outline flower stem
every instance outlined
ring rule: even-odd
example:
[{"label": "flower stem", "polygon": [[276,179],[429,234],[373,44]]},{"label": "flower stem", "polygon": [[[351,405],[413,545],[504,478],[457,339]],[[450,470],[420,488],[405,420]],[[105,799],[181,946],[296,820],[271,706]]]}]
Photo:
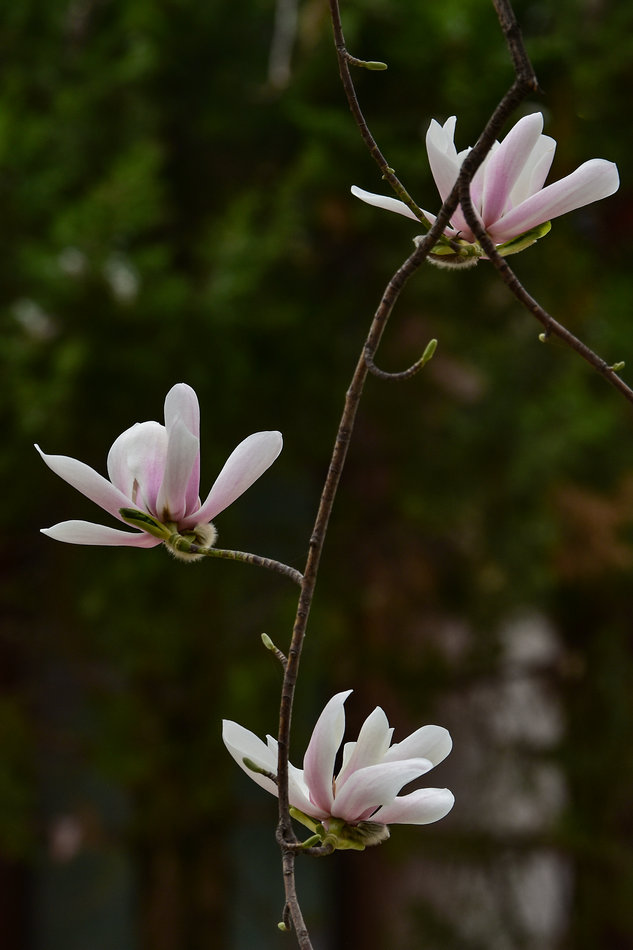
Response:
[{"label": "flower stem", "polygon": [[193,553],[201,554],[206,557],[213,557],[242,562],[273,571],[287,577],[298,585],[302,585],[303,575],[299,571],[279,561],[246,552],[224,549],[219,549],[214,547],[204,548],[192,544],[189,549]]}]

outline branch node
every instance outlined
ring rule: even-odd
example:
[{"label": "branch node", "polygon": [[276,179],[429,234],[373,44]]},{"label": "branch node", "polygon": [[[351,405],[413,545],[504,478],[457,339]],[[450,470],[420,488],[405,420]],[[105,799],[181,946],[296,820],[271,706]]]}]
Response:
[{"label": "branch node", "polygon": [[370,70],[371,71],[385,71],[388,67],[386,63],[379,61],[367,61],[359,59],[353,56],[344,48],[343,53],[346,60],[350,65]]},{"label": "branch node", "polygon": [[266,649],[273,653],[274,656],[278,659],[281,664],[283,669],[285,670],[287,665],[287,658],[276,646],[271,639],[266,633],[261,633],[261,639],[263,644]]}]

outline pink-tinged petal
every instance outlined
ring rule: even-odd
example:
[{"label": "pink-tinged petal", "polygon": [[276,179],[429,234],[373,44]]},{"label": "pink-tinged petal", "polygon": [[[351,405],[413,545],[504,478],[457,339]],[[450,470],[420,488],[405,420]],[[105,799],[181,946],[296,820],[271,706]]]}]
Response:
[{"label": "pink-tinged petal", "polygon": [[156,515],[162,521],[171,521],[180,522],[186,515],[188,490],[194,467],[199,460],[199,440],[186,426],[180,417],[175,417],[167,430],[167,449],[164,472],[156,503]]},{"label": "pink-tinged petal", "polygon": [[433,176],[443,203],[450,193],[459,173],[461,162],[456,151],[454,140],[456,117],[452,116],[446,121],[443,127],[436,120],[432,120],[426,133],[426,145],[429,162]]},{"label": "pink-tinged petal", "polygon": [[594,159],[585,163],[569,175],[559,181],[547,186],[502,217],[490,230],[490,235],[497,244],[507,241],[542,223],[613,194],[619,188],[619,174],[615,163],[600,159]]},{"label": "pink-tinged petal", "polygon": [[452,740],[448,731],[443,727],[432,725],[426,725],[417,730],[401,742],[392,745],[384,755],[383,762],[389,762],[421,757],[430,760],[434,766],[438,765],[450,752],[452,748]]},{"label": "pink-tinged petal", "polygon": [[276,431],[265,431],[252,434],[237,446],[225,464],[205,501],[200,508],[181,521],[181,529],[192,527],[197,524],[211,522],[215,516],[226,508],[254,483],[269,467],[279,454],[283,444],[281,433]]},{"label": "pink-tinged petal", "polygon": [[48,467],[68,483],[102,508],[120,520],[123,520],[119,513],[119,508],[132,506],[131,497],[126,495],[88,465],[70,457],[58,455],[47,455],[36,445],[35,447]]},{"label": "pink-tinged petal", "polygon": [[366,191],[356,186],[351,186],[351,193],[356,197],[368,204],[377,207],[400,214],[416,221],[418,220],[416,216],[410,208],[403,202],[395,198],[391,197],[374,194]]},{"label": "pink-tinged petal", "polygon": [[505,137],[503,142],[487,157],[481,201],[481,212],[484,225],[487,229],[500,217],[507,205],[508,197],[525,167],[529,164],[533,150],[541,134],[543,125],[543,117],[541,113],[534,113],[519,120]]},{"label": "pink-tinged petal", "polygon": [[352,749],[348,751],[344,758],[345,763],[336,779],[337,794],[339,794],[346,780],[354,771],[380,762],[388,749],[393,732],[389,725],[386,715],[381,708],[377,707],[364,722],[360,730],[358,738]]},{"label": "pink-tinged petal", "polygon": [[353,690],[337,693],[325,706],[316,724],[304,757],[304,775],[314,806],[330,815],[333,802],[333,792],[332,788],[334,764],[337,752],[341,744],[345,728],[344,702]]},{"label": "pink-tinged petal", "polygon": [[447,789],[426,788],[414,791],[407,795],[396,797],[392,803],[380,809],[371,816],[371,820],[386,824],[404,823],[409,824],[427,824],[441,819],[450,811],[454,803],[454,795]]},{"label": "pink-tinged petal", "polygon": [[[331,812],[332,816],[341,818],[349,822],[364,820],[370,816],[375,808],[392,802],[402,787],[425,773],[432,768],[432,763],[425,759],[412,759],[405,762],[382,763],[354,771],[340,790],[336,789],[333,806]],[[308,778],[308,783],[312,792],[312,784]]]},{"label": "pink-tinged petal", "polygon": [[481,215],[482,193],[484,185],[486,165],[495,149],[499,147],[499,142],[494,141],[490,151],[479,166],[471,180],[470,187],[471,200],[478,214]]},{"label": "pink-tinged petal", "polygon": [[117,437],[109,452],[107,461],[108,471],[113,484],[128,494],[134,506],[158,516],[156,503],[163,477],[167,452],[167,436],[165,427],[154,421],[134,424]]},{"label": "pink-tinged petal", "polygon": [[223,720],[222,731],[222,738],[227,749],[236,762],[250,778],[267,791],[277,796],[277,786],[273,781],[260,773],[251,770],[244,763],[244,758],[250,759],[257,765],[272,773],[277,774],[277,756],[275,751],[251,732],[233,721]]},{"label": "pink-tinged petal", "polygon": [[[180,419],[190,433],[199,439],[200,412],[197,396],[193,388],[184,383],[180,383],[171,388],[165,399],[165,425],[168,435],[176,420]],[[199,507],[199,496],[200,458],[198,453],[191,471],[185,493],[185,500],[186,514]]]},{"label": "pink-tinged petal", "polygon": [[41,533],[56,540],[74,544],[116,546],[128,546],[144,548],[151,548],[161,543],[160,539],[156,538],[144,532],[128,532],[106,526],[78,520],[72,520],[59,523],[47,529],[41,529]]},{"label": "pink-tinged petal", "polygon": [[532,152],[529,160],[516,182],[509,197],[507,211],[512,209],[532,195],[541,190],[552,164],[556,149],[556,141],[549,136],[541,135],[538,140]]}]

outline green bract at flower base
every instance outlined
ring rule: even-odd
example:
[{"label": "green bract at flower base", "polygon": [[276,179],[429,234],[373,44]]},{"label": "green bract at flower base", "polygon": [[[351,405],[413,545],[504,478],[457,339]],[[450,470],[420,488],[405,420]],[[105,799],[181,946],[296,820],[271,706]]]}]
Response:
[{"label": "green bract at flower base", "polygon": [[[441,268],[460,269],[467,269],[474,266],[482,259],[487,259],[483,249],[478,242],[469,243],[462,240],[455,242],[461,246],[457,251],[449,245],[439,244],[434,246],[427,259],[431,263]],[[524,250],[532,245],[551,230],[551,222],[548,221],[529,230],[509,241],[496,247],[497,251],[503,258]],[[413,238],[416,245],[423,240],[424,236]]]},{"label": "green bract at flower base", "polygon": [[335,850],[350,850],[363,851],[366,847],[379,844],[391,837],[387,824],[369,821],[362,821],[355,824],[350,824],[340,819],[329,819],[327,826],[311,819],[297,808],[290,807],[290,816],[314,832],[313,836],[302,843],[305,848],[317,845],[325,846],[329,845]]}]

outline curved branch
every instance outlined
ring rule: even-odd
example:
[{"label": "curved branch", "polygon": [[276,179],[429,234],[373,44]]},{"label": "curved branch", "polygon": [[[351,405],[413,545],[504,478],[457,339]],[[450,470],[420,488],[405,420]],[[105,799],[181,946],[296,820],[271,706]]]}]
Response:
[{"label": "curved branch", "polygon": [[437,340],[433,339],[427,345],[422,355],[417,361],[404,371],[398,372],[389,372],[382,370],[376,366],[373,356],[367,345],[364,350],[365,363],[370,373],[380,379],[391,381],[405,381],[414,377],[432,357],[437,347]]},{"label": "curved branch", "polygon": [[469,182],[462,179],[458,179],[460,205],[465,218],[469,226],[503,281],[517,299],[545,328],[545,338],[554,335],[577,353],[624,396],[633,405],[633,390],[616,373],[624,367],[622,363],[609,364],[553,317],[529,294],[507,262],[499,253],[475,212],[470,194]]}]

